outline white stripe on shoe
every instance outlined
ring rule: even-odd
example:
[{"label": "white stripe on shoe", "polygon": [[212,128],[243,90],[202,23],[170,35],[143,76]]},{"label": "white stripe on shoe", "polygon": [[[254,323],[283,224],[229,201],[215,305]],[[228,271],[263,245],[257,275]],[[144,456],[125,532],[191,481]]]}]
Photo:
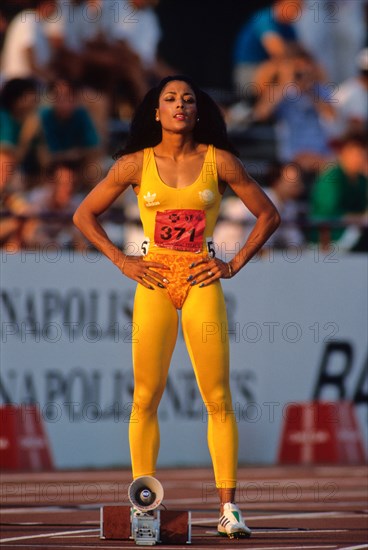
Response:
[{"label": "white stripe on shoe", "polygon": [[236,504],[230,502],[224,504],[223,514],[219,520],[218,527],[217,527],[219,534],[227,536],[231,538],[250,537],[251,531],[246,525],[242,517],[241,511]]}]

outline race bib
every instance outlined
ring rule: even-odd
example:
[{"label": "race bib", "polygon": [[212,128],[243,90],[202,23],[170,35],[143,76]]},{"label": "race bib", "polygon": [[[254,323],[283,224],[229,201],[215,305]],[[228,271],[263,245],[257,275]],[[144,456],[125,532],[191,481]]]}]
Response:
[{"label": "race bib", "polygon": [[154,239],[156,245],[164,248],[168,248],[183,251],[197,251],[202,249],[203,237],[206,221],[205,212],[201,210],[187,209],[178,209],[176,210],[167,210],[163,212],[158,211],[156,214]]}]

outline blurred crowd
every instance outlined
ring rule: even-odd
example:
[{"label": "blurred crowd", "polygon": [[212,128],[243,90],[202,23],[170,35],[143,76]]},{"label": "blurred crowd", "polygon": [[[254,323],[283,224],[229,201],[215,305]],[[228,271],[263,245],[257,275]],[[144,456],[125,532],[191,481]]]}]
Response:
[{"label": "blurred crowd", "polygon": [[[150,87],[169,74],[180,72],[180,67],[171,66],[158,54],[163,31],[157,11],[158,0],[4,0],[0,9],[0,171],[1,199],[0,246],[13,250],[56,243],[60,246],[83,249],[87,244],[71,223],[71,216],[79,202],[110,168],[115,144],[112,138],[114,123],[122,131],[127,128],[134,110]],[[367,0],[277,0],[245,21],[232,44],[232,101],[220,104],[231,136],[236,140],[258,127],[269,128],[275,135],[276,158],[264,159],[268,169],[257,179],[281,212],[282,224],[264,249],[317,246],[327,249],[334,243],[342,249],[356,251],[367,250],[367,99],[368,77]],[[244,241],[254,222],[253,216],[235,196],[227,192],[223,201],[215,239],[220,257],[224,257]],[[137,208],[128,191],[102,219],[112,240],[132,253],[138,253],[141,234]]]}]

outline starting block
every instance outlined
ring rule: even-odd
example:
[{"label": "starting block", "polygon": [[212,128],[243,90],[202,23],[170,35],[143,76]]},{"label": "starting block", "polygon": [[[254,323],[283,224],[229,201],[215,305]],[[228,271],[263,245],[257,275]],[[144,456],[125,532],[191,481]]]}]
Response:
[{"label": "starting block", "polygon": [[153,514],[143,513],[133,513],[132,508],[122,505],[116,505],[114,506],[105,506],[100,508],[100,538],[107,540],[134,540],[137,545],[151,546],[162,543],[163,544],[182,545],[191,543],[191,513],[186,511],[164,510],[156,510]]},{"label": "starting block", "polygon": [[150,476],[143,476],[133,481],[128,490],[128,494],[132,507],[120,505],[101,507],[100,512],[100,538],[114,540],[133,539],[137,545],[152,546],[159,543],[168,544],[191,544],[191,512],[168,510],[158,510],[163,498],[163,489],[161,483],[156,479]]}]

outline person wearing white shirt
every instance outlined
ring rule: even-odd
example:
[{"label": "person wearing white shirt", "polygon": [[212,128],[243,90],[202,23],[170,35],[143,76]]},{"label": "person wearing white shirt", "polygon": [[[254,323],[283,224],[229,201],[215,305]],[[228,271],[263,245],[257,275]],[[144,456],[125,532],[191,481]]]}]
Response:
[{"label": "person wearing white shirt", "polygon": [[42,80],[47,80],[50,76],[50,64],[52,60],[54,51],[61,44],[62,32],[61,17],[57,10],[57,0],[39,0],[36,8],[21,11],[14,17],[6,31],[1,60],[1,77],[5,81],[15,78],[37,77]]},{"label": "person wearing white shirt", "polygon": [[355,68],[352,62],[358,53],[364,46],[366,35],[366,20],[367,0],[304,0],[304,9],[294,23],[299,40],[304,46],[322,66],[327,73],[329,81],[336,86],[347,79],[353,77]]},{"label": "person wearing white shirt", "polygon": [[103,40],[109,43],[113,42],[114,24],[114,5],[111,0],[58,0],[60,9],[62,16],[64,41],[68,48],[77,53],[82,53],[87,43],[97,40]]},{"label": "person wearing white shirt", "polygon": [[145,82],[145,75],[138,56],[130,47],[117,33],[119,19],[124,19],[124,12],[119,7],[118,0],[59,0],[59,6],[61,10],[64,30],[63,46],[57,61],[58,74],[66,75],[72,79],[79,79],[90,88],[106,95],[111,106],[111,112],[115,110],[115,103],[123,97],[134,107],[141,101],[148,88]]},{"label": "person wearing white shirt", "polygon": [[121,0],[121,14],[128,13],[129,6],[135,9],[129,17],[119,17],[115,26],[115,37],[126,41],[132,49],[140,58],[146,68],[153,67],[155,63],[157,54],[158,44],[161,38],[161,27],[157,15],[152,6],[158,3],[156,0],[136,0],[132,2],[131,0]]},{"label": "person wearing white shirt", "polygon": [[368,123],[368,106],[367,102],[368,82],[368,48],[364,48],[359,54],[356,60],[356,64],[358,71],[357,75],[344,81],[340,86],[336,94],[337,101],[336,105],[339,121],[339,128],[341,135],[350,131],[358,131],[362,132],[366,131]]},{"label": "person wearing white shirt", "polygon": [[155,7],[159,4],[159,0],[115,0],[109,9],[114,11],[114,38],[126,44],[137,56],[146,74],[147,83],[147,87],[153,84],[177,70],[168,66],[159,56],[158,49],[162,34],[161,25]]}]

